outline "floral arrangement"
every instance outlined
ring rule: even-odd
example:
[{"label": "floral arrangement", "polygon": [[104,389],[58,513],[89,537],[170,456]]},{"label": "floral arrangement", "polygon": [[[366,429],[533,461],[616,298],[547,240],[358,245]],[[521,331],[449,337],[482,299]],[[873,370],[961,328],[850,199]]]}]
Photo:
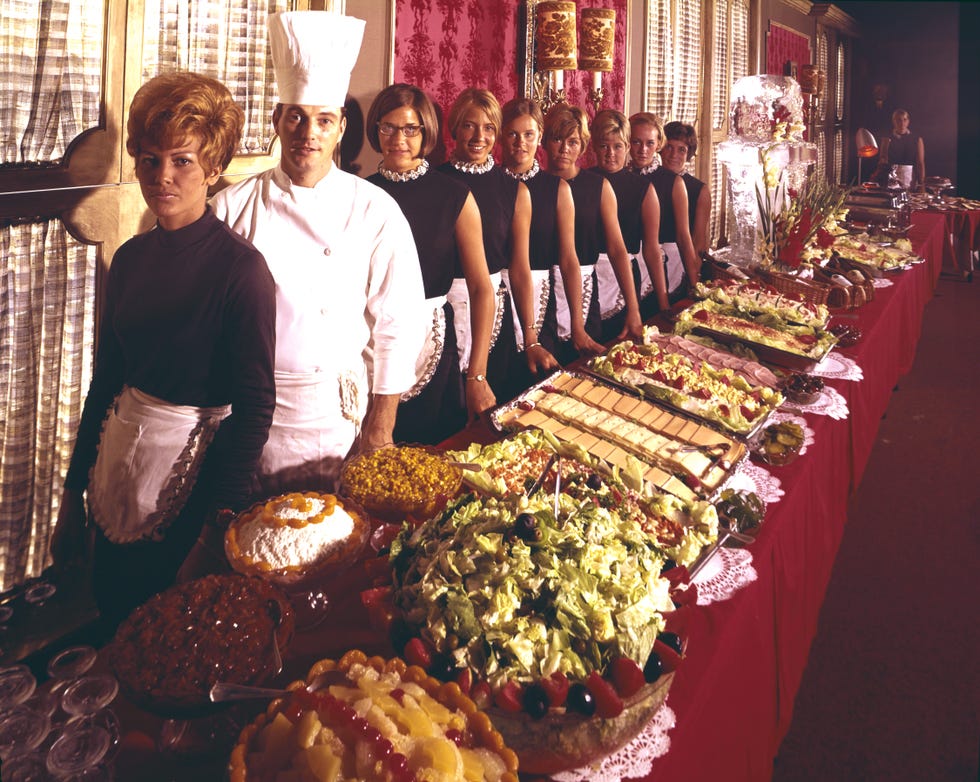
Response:
[{"label": "floral arrangement", "polygon": [[765,193],[756,188],[760,219],[760,265],[767,267],[774,266],[797,270],[806,262],[816,262],[828,258],[835,239],[837,224],[846,214],[843,204],[847,194],[846,188],[828,183],[826,179],[808,178],[798,190],[789,186],[763,155]]}]

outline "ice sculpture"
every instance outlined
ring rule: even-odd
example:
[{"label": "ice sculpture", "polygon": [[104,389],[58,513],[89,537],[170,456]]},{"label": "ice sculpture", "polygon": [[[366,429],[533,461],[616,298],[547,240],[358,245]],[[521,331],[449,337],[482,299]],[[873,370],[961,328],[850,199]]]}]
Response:
[{"label": "ice sculpture", "polygon": [[726,260],[743,264],[756,263],[760,260],[758,193],[775,203],[777,209],[784,204],[790,190],[798,191],[806,180],[809,168],[816,160],[816,145],[804,141],[803,99],[799,84],[791,77],[768,75],[742,77],[733,84],[730,114],[729,139],[718,146],[719,159],[726,165],[730,211],[734,218],[734,232]]}]

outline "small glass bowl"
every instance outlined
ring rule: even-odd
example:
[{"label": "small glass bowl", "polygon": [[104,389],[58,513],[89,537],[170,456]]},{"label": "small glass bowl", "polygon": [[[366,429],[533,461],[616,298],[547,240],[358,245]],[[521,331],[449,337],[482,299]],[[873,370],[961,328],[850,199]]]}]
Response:
[{"label": "small glass bowl", "polygon": [[0,669],[0,713],[21,704],[32,696],[36,688],[37,682],[35,676],[27,665],[19,664]]},{"label": "small glass bowl", "polygon": [[50,598],[56,594],[57,588],[51,583],[42,581],[35,584],[26,589],[23,596],[25,601],[29,604],[37,606],[44,605]]},{"label": "small glass bowl", "polygon": [[86,645],[76,645],[63,650],[50,659],[46,669],[49,676],[55,680],[70,680],[75,679],[87,673],[94,664],[97,658],[97,651],[94,647]]},{"label": "small glass bowl", "polygon": [[50,718],[46,715],[24,706],[18,706],[6,712],[0,720],[0,757],[6,766],[6,760],[33,752],[43,741],[50,729]]}]

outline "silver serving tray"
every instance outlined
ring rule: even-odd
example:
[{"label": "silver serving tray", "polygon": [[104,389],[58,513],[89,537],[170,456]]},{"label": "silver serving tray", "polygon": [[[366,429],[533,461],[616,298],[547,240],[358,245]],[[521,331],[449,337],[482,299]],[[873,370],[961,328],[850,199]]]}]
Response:
[{"label": "silver serving tray", "polygon": [[[576,380],[588,380],[599,385],[604,385],[635,397],[642,398],[672,414],[692,421],[716,432],[722,437],[742,443],[745,447],[743,454],[725,467],[726,477],[718,483],[718,487],[709,492],[704,489],[693,492],[701,498],[710,501],[715,500],[731,477],[749,456],[749,449],[744,437],[720,428],[715,422],[703,420],[684,411],[663,405],[659,400],[642,397],[629,387],[611,382],[608,378],[579,370],[559,369],[531,386],[512,400],[494,409],[490,415],[490,422],[498,432],[509,433],[520,429],[507,426],[503,419],[517,408],[524,410],[528,402],[527,397],[534,391],[546,389],[550,386],[556,388],[553,381],[560,375],[565,374]],[[653,466],[637,455],[633,454],[639,462]],[[606,462],[600,457],[590,454],[594,458]],[[655,487],[659,492],[665,490]]]},{"label": "silver serving tray", "polygon": [[816,357],[810,357],[773,347],[735,335],[717,331],[705,326],[698,325],[693,328],[693,333],[701,334],[723,344],[731,345],[740,344],[751,350],[758,356],[760,361],[782,367],[799,371],[810,371],[826,357],[836,344],[836,340],[820,355]]}]

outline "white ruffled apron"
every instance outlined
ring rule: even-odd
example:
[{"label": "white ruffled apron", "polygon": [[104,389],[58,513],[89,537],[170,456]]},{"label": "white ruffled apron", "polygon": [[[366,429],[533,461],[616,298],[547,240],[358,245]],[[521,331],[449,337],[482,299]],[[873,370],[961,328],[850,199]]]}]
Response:
[{"label": "white ruffled apron", "polygon": [[337,373],[325,371],[311,373],[275,372],[276,392],[276,407],[268,438],[257,466],[259,490],[265,495],[304,490],[334,490],[341,463],[349,452],[359,432],[368,402],[367,381],[364,374],[350,370]]},{"label": "white ruffled apron", "polygon": [[424,329],[423,347],[416,361],[415,371],[416,381],[412,388],[405,392],[400,397],[401,401],[407,401],[417,396],[428,385],[440,363],[445,343],[446,325],[445,305],[447,301],[447,296],[437,296],[425,300],[425,306],[428,313],[431,309],[431,316],[427,319],[420,319],[420,327]]},{"label": "white ruffled apron", "polygon": [[[535,332],[539,335],[543,325],[551,289],[551,272],[547,270],[537,270],[531,269],[532,285],[532,322]],[[515,340],[518,351],[524,351],[523,329],[510,285],[509,274],[507,270],[502,270],[502,277],[510,294],[514,326]]]},{"label": "white ruffled apron", "polygon": [[[571,337],[570,312],[562,277],[560,267],[556,265],[551,269],[554,276],[554,286],[556,305],[557,333],[560,340],[567,342]],[[592,299],[594,265],[581,265],[582,295],[581,305],[583,321],[587,321]]]},{"label": "white ruffled apron", "polygon": [[676,290],[681,284],[685,273],[685,269],[679,246],[675,243],[662,243],[661,247],[663,254],[668,294]]},{"label": "white ruffled apron", "polygon": [[[608,255],[600,252],[595,268],[601,319],[606,320],[616,315],[625,308],[625,298]],[[632,265],[638,268],[640,280],[639,298],[646,297],[654,287],[643,258],[641,249],[640,253],[630,258]]]},{"label": "white ruffled apron", "polygon": [[126,385],[110,408],[103,426],[96,462],[91,471],[87,495],[92,518],[111,542],[123,544],[141,541],[162,541],[168,527],[179,515],[195,483],[205,454],[220,423],[231,411],[230,406],[202,407],[175,405]]},{"label": "white ruffled apron", "polygon": [[[469,367],[471,352],[471,324],[469,310],[469,296],[465,278],[455,278],[446,297],[454,310],[454,326],[457,338],[457,346],[461,370],[465,372]],[[502,272],[490,273],[490,278],[495,294],[495,310],[489,348],[493,349],[500,332],[504,315],[507,290],[502,281]]]}]

